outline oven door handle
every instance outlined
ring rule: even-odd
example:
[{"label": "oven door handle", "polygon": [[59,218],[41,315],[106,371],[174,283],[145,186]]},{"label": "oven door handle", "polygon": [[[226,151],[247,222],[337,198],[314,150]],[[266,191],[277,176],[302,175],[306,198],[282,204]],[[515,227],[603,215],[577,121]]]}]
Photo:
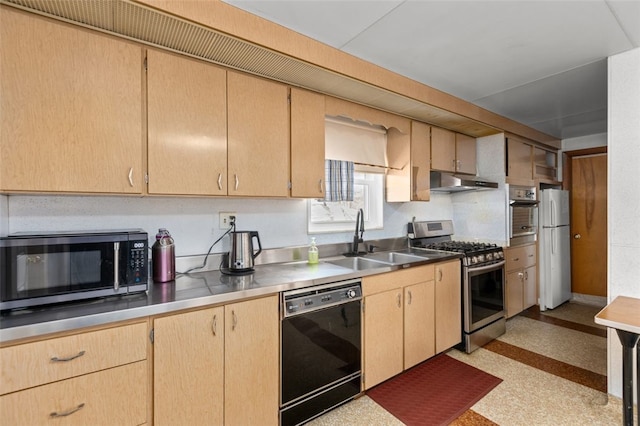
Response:
[{"label": "oven door handle", "polygon": [[502,261],[485,266],[479,267],[468,267],[468,272],[482,272],[490,270],[497,269],[505,265],[506,261],[502,260]]}]

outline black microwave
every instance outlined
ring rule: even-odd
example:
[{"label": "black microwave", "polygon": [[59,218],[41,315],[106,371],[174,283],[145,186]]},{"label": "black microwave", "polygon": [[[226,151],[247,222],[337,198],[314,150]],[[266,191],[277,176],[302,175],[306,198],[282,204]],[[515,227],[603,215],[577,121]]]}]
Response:
[{"label": "black microwave", "polygon": [[142,230],[115,230],[117,231],[69,232],[46,234],[34,234],[22,233],[0,238],[0,311],[85,299],[142,292],[148,289],[148,234]]}]

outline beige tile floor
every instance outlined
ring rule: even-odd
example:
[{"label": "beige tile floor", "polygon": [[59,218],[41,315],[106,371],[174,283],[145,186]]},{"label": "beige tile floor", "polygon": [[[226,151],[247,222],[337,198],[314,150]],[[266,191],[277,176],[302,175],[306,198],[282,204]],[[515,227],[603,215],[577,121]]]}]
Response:
[{"label": "beige tile floor", "polygon": [[[524,364],[482,348],[468,354],[453,349],[447,353],[452,357],[503,379],[501,383],[470,409],[502,426],[535,425],[619,425],[622,421],[621,401],[617,398]],[[517,316],[507,321],[507,333],[499,338],[504,342],[601,374],[606,374],[606,339],[604,338],[527,318]],[[369,425],[402,425],[402,423],[368,397],[364,396],[308,423],[313,426],[346,425],[360,426]],[[570,321],[596,326],[593,322],[593,316],[599,311],[599,307],[568,303],[543,314]]]}]

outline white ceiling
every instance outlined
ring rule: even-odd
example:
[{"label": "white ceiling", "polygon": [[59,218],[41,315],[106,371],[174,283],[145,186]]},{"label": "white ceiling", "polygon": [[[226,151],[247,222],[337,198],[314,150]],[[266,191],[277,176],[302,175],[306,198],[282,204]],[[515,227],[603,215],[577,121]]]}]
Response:
[{"label": "white ceiling", "polygon": [[461,98],[561,139],[607,132],[607,57],[640,46],[640,0],[503,1],[355,0],[260,0],[256,1],[224,0],[228,3],[348,53]]}]

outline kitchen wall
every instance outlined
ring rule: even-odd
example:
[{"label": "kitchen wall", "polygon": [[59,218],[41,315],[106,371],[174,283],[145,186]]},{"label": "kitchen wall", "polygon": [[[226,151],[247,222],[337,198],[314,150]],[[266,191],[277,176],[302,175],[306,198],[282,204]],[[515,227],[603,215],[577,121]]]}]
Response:
[{"label": "kitchen wall", "polygon": [[607,132],[574,138],[564,139],[562,141],[561,149],[558,156],[559,161],[558,168],[558,179],[563,180],[563,159],[562,153],[569,151],[587,149],[591,148],[607,146]]},{"label": "kitchen wall", "polygon": [[504,182],[506,176],[505,161],[495,161],[505,157],[505,151],[504,134],[501,133],[477,139],[477,173],[480,177],[499,183],[499,188],[494,190],[484,190],[470,191],[452,194],[453,216],[456,239],[471,241],[476,240],[493,243],[503,246],[508,245],[508,193]]},{"label": "kitchen wall", "polygon": [[607,146],[607,133],[600,133],[596,134],[573,138],[565,139],[562,140],[562,147],[561,152],[576,150],[586,149],[598,147]]},{"label": "kitchen wall", "polygon": [[[608,300],[612,301],[619,295],[640,298],[640,223],[637,218],[640,207],[640,197],[634,182],[640,180],[640,122],[640,65],[640,47],[608,58],[608,258]],[[615,333],[609,331],[608,344],[608,392],[621,398],[622,376],[621,346]]]},{"label": "kitchen wall", "polygon": [[[211,244],[225,232],[219,228],[219,212],[235,212],[237,216],[237,230],[258,230],[263,248],[274,248],[307,245],[309,241],[307,230],[307,200],[275,199],[181,198],[154,197],[15,195],[0,196],[0,227],[1,235],[18,232],[139,228],[146,230],[152,239],[159,227],[166,227],[176,239],[176,256],[200,255],[206,253]],[[432,196],[432,201],[425,203],[384,203],[384,230],[365,230],[364,240],[406,236],[406,224],[415,216],[417,220],[451,219],[452,215],[451,198],[447,195],[437,194]],[[353,232],[315,235],[318,244],[352,242]],[[226,238],[212,250],[216,253],[227,251]]]}]

